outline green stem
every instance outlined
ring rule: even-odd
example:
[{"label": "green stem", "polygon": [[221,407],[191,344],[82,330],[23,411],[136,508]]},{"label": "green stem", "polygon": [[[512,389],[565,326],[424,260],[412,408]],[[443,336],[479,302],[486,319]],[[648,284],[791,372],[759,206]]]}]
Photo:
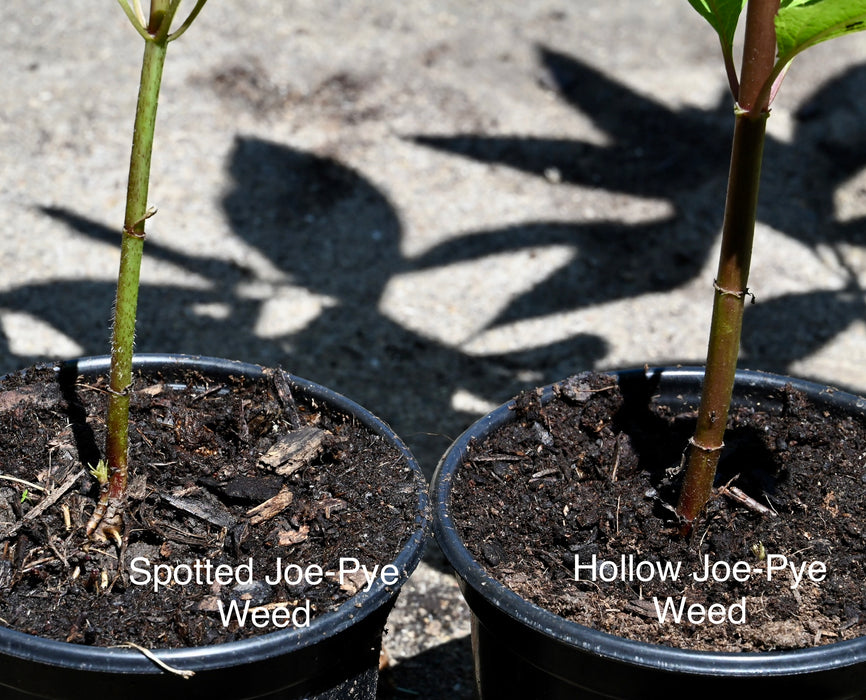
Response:
[{"label": "green stem", "polygon": [[776,46],[774,19],[779,7],[779,0],[751,0],[748,5],[744,46],[742,77],[738,98],[723,229],[704,382],[696,429],[691,442],[688,465],[677,509],[687,531],[710,497],[724,437],[735,377],[754,234],[766,122],[768,111],[762,89],[773,70]]},{"label": "green stem", "polygon": [[145,43],[139,92],[135,118],[121,249],[111,346],[110,392],[107,419],[106,457],[109,479],[103,490],[99,504],[87,528],[89,534],[101,539],[117,539],[122,528],[122,509],[128,478],[128,454],[129,390],[132,383],[132,360],[141,262],[145,235],[145,222],[148,217],[147,203],[152,151],[159,93],[167,46],[167,30],[162,31],[161,22],[166,20],[167,3],[154,0],[151,7],[150,38]]}]

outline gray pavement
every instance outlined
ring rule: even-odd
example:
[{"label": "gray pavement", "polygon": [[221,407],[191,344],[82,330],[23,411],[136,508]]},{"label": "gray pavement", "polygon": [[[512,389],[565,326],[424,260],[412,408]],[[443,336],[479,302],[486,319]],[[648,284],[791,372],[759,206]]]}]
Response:
[{"label": "gray pavement", "polygon": [[[732,119],[715,38],[684,0],[486,2],[213,0],[186,36],[170,47],[158,122],[151,201],[159,210],[148,231],[137,350],[208,354],[276,365],[344,392],[389,421],[415,451],[429,475],[448,443],[476,416],[522,389],[581,370],[703,360]],[[114,3],[86,0],[73,4],[7,0],[0,49],[0,213],[0,372],[45,359],[105,353],[141,43]],[[866,34],[815,48],[795,62],[771,117],[751,286],[759,302],[747,310],[742,365],[792,373],[866,393],[866,89]],[[432,549],[395,612],[388,638],[392,697],[470,698],[468,618],[447,568]]]}]

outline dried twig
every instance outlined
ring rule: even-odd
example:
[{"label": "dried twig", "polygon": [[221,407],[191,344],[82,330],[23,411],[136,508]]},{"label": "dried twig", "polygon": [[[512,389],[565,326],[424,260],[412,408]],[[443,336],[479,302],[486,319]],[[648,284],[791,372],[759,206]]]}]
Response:
[{"label": "dried twig", "polygon": [[10,475],[0,474],[0,479],[5,480],[23,485],[32,490],[45,491],[45,488],[39,485]]},{"label": "dried twig", "polygon": [[615,442],[615,454],[614,463],[610,475],[611,482],[617,482],[617,473],[620,462],[620,456],[621,442],[618,436]]},{"label": "dried twig", "polygon": [[48,545],[62,564],[64,569],[68,570],[70,567],[67,559],[64,555],[59,549],[55,543],[56,537],[50,535],[48,539]]},{"label": "dried twig", "polygon": [[205,390],[200,393],[196,393],[191,400],[191,404],[199,401],[221,391],[225,388],[225,384],[219,384],[209,388]]},{"label": "dried twig", "polygon": [[518,462],[526,459],[527,458],[516,455],[474,455],[468,459],[469,462],[495,462],[499,461],[508,462]]},{"label": "dried twig", "polygon": [[274,517],[283,511],[292,503],[293,494],[284,484],[280,491],[273,497],[254,507],[247,511],[246,515],[250,517],[250,523],[255,525],[268,520]]},{"label": "dried twig", "polygon": [[739,488],[735,486],[726,485],[718,488],[718,493],[727,496],[733,500],[738,502],[750,509],[763,515],[776,516],[775,512],[754,499]]},{"label": "dried twig", "polygon": [[57,487],[49,493],[20,520],[5,530],[0,533],[0,539],[6,538],[16,533],[24,524],[37,518],[62,497],[75,483],[79,478],[85,474],[85,470],[81,469],[76,473],[70,475]]},{"label": "dried twig", "polygon": [[531,475],[530,479],[534,480],[555,474],[561,474],[561,470],[557,467],[549,467],[551,468],[546,468],[532,474]]},{"label": "dried twig", "polygon": [[297,606],[299,602],[297,599],[293,601],[282,601],[260,605],[258,606],[249,608],[249,612],[253,613],[260,610],[271,611],[281,608],[289,609]]},{"label": "dried twig", "polygon": [[194,671],[175,668],[158,658],[153,652],[146,648],[131,642],[124,642],[115,646],[122,648],[131,648],[138,651],[162,669],[168,672],[179,676],[185,679],[191,678],[195,675]]},{"label": "dried twig", "polygon": [[278,398],[283,408],[290,426],[294,430],[301,428],[301,422],[297,412],[297,407],[292,394],[290,385],[289,376],[285,371],[279,368],[273,369],[269,369],[265,370],[265,374],[271,379]]}]

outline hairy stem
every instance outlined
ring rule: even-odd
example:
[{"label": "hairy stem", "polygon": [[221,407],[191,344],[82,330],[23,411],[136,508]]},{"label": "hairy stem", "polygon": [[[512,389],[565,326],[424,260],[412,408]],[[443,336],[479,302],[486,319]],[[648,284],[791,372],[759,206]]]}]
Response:
[{"label": "hairy stem", "polygon": [[723,441],[735,377],[755,226],[766,121],[768,114],[767,100],[761,99],[762,89],[773,70],[776,47],[774,19],[779,7],[779,0],[750,0],[747,10],[742,72],[737,106],[720,255],[717,275],[705,376],[695,434],[691,440],[688,465],[677,509],[687,532],[710,496]]},{"label": "hairy stem", "polygon": [[149,32],[151,36],[145,43],[139,92],[135,118],[121,249],[111,346],[110,393],[107,420],[106,458],[108,469],[108,483],[103,485],[100,502],[87,526],[88,535],[97,539],[118,539],[122,530],[122,513],[128,477],[128,449],[129,391],[132,381],[132,359],[138,297],[140,269],[145,233],[145,222],[148,217],[147,200],[157,106],[167,44],[167,31],[161,31],[160,23],[167,20],[165,2],[152,2]]}]

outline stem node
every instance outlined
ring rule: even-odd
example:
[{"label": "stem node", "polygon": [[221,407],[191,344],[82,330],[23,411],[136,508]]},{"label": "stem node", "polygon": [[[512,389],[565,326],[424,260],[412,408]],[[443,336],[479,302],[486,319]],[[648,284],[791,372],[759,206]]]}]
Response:
[{"label": "stem node", "polygon": [[726,288],[720,285],[717,280],[714,280],[713,287],[720,296],[731,296],[739,299],[743,299],[747,296],[751,298],[751,303],[754,304],[756,300],[755,296],[747,287],[742,291]]},{"label": "stem node", "polygon": [[694,448],[707,454],[711,453],[720,452],[725,448],[724,442],[723,442],[716,446],[712,446],[699,443],[694,437],[689,437],[689,444]]}]

